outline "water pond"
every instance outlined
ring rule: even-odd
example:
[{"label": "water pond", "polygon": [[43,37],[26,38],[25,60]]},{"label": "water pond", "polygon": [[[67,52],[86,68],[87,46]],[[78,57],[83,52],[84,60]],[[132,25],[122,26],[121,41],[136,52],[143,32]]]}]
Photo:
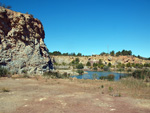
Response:
[{"label": "water pond", "polygon": [[93,74],[97,74],[97,78],[98,80],[100,76],[109,76],[107,75],[111,74],[115,75],[115,81],[119,80],[120,78],[120,76],[124,76],[128,74],[123,73],[109,72],[104,72],[90,71],[85,71],[89,74],[85,74],[76,76],[70,76],[72,77],[76,77],[78,79],[93,79]]}]

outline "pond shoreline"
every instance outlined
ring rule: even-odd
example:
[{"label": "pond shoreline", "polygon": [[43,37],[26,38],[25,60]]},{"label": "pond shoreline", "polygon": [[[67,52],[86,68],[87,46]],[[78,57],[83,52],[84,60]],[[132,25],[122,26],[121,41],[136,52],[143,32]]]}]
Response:
[{"label": "pond shoreline", "polygon": [[74,78],[81,79],[93,79],[93,77],[94,73],[97,77],[95,78],[98,79],[102,76],[107,76],[111,74],[114,75],[114,80],[116,81],[120,79],[120,77],[128,75],[130,73],[122,73],[114,72],[108,71],[110,72],[106,71],[87,71],[86,70],[87,74],[77,75],[70,76],[73,78],[76,77]]}]

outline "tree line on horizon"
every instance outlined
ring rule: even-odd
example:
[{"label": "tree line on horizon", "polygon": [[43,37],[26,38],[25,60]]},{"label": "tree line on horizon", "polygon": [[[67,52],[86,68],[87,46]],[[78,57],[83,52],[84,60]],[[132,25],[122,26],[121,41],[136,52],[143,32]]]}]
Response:
[{"label": "tree line on horizon", "polygon": [[[150,56],[149,58],[145,58],[139,55],[138,56],[134,55],[132,55],[132,51],[130,50],[125,50],[119,51],[115,53],[115,52],[113,49],[110,53],[102,52],[98,55],[102,55],[109,56],[107,55],[116,56],[121,56],[119,55],[126,56],[131,56],[131,55],[140,59],[146,60],[150,60]],[[76,54],[75,52],[71,53],[62,53],[59,51],[52,51],[54,52],[49,52],[49,55],[60,56],[91,56],[89,55],[83,55],[82,53],[78,53]]]}]

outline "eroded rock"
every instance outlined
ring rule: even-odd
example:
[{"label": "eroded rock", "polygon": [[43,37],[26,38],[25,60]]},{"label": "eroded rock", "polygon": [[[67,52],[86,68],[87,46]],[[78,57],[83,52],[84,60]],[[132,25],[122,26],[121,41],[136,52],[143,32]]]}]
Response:
[{"label": "eroded rock", "polygon": [[20,73],[24,70],[25,70],[29,73],[36,73],[41,74],[45,71],[51,70],[52,66],[51,60],[48,53],[48,50],[44,42],[45,35],[43,26],[39,20],[28,14],[24,14],[7,9],[0,7],[0,65],[7,68],[11,71],[16,73]]}]

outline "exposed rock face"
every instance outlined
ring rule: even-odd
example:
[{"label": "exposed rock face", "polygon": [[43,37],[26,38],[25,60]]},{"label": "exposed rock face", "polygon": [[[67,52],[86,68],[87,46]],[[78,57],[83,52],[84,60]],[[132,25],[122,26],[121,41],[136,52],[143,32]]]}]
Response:
[{"label": "exposed rock face", "polygon": [[51,60],[49,56],[47,47],[44,43],[45,34],[41,23],[38,19],[32,18],[34,17],[28,14],[24,14],[0,7],[0,65],[1,65],[7,68],[11,71],[15,72],[20,73],[24,70],[27,70],[28,73],[37,73],[42,74],[43,72],[48,70],[52,68],[52,65]]},{"label": "exposed rock face", "polygon": [[77,58],[79,58],[80,62],[81,63],[85,65],[86,65],[87,62],[90,62],[91,64],[96,63],[98,63],[100,58],[104,64],[112,63],[110,64],[115,65],[117,65],[119,63],[127,64],[128,63],[136,63],[134,64],[139,63],[141,64],[150,63],[150,60],[144,60],[131,56],[118,56],[120,57],[112,56],[108,56],[94,55],[95,56],[82,57],[84,56],[80,57],[66,56],[51,56],[53,62],[59,64],[64,64],[62,63],[67,64],[69,64],[70,63]]}]

